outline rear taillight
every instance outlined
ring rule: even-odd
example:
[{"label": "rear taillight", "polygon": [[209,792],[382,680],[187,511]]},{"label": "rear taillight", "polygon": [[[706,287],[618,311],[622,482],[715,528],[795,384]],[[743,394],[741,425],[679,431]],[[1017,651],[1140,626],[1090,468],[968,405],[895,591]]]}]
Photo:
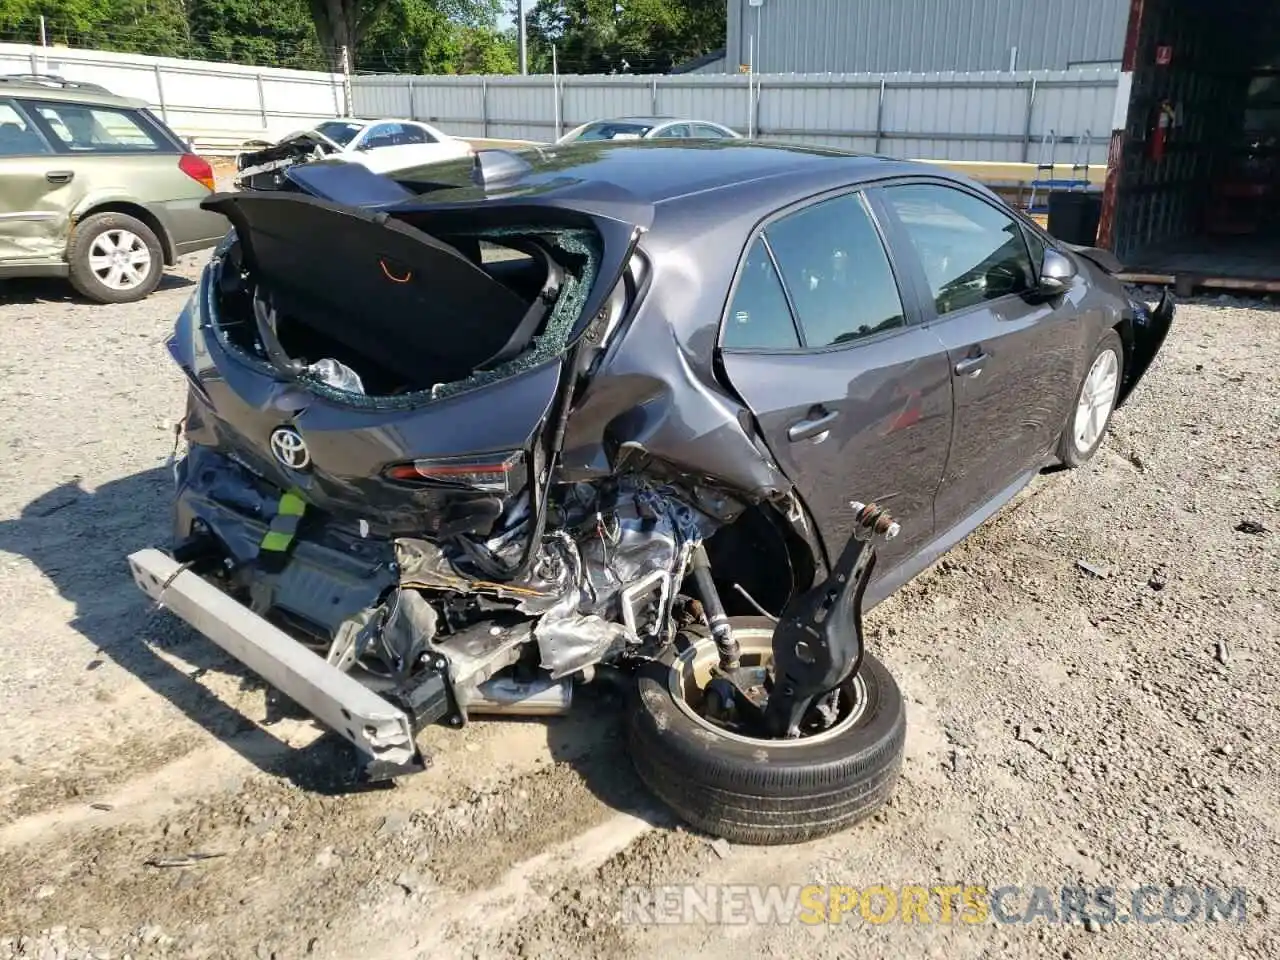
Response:
[{"label": "rear taillight", "polygon": [[211,191],[215,189],[215,179],[213,169],[209,162],[196,154],[185,153],[180,156],[178,165],[180,170],[193,179],[201,183]]},{"label": "rear taillight", "polygon": [[389,479],[402,482],[435,482],[508,495],[517,490],[523,485],[525,469],[523,453],[516,451],[484,457],[422,459],[390,466],[383,473]]}]

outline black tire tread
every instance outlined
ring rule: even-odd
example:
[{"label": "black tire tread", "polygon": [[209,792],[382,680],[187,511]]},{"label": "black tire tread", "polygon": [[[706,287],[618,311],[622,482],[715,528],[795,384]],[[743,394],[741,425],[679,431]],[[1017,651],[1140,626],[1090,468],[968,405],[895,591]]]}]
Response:
[{"label": "black tire tread", "polygon": [[[633,763],[644,784],[692,827],[738,843],[767,845],[798,842],[843,830],[873,813],[890,797],[902,765],[906,725],[904,701],[887,669],[871,655],[865,656],[862,669],[869,699],[866,716],[839,739],[817,744],[812,750],[792,744],[764,763],[740,744],[695,723],[676,707],[665,684],[666,666],[660,663],[638,676],[636,701],[629,716],[628,741]],[[742,621],[743,625],[758,626],[757,621]]]},{"label": "black tire tread", "polygon": [[[134,302],[149,296],[159,284],[164,272],[163,246],[154,231],[145,223],[129,215],[113,211],[106,211],[90,215],[76,225],[67,248],[68,278],[75,290],[85,297],[98,303],[111,304]],[[112,228],[128,229],[146,242],[152,257],[152,273],[139,287],[126,291],[116,291],[103,285],[88,267],[87,254],[88,247],[99,233]]]}]

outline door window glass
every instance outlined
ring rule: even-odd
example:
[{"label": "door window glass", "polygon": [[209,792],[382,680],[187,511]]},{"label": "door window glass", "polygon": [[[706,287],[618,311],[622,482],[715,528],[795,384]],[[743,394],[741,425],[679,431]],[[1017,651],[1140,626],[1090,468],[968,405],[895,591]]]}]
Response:
[{"label": "door window glass", "polygon": [[0,102],[0,156],[26,156],[46,154],[50,151],[42,136],[35,130],[27,119],[19,114],[11,103]]},{"label": "door window glass", "polygon": [[691,134],[688,124],[676,124],[663,129],[659,135],[660,138],[690,138]]},{"label": "door window glass", "polygon": [[73,152],[155,152],[173,147],[166,144],[143,123],[134,111],[69,103],[46,103],[36,105],[36,110],[62,145]]},{"label": "door window glass", "polygon": [[901,299],[883,244],[867,209],[858,195],[848,195],[815,204],[769,225],[766,232],[805,337],[805,345],[812,348],[843,344],[905,325],[905,318]]},{"label": "door window glass", "polygon": [[694,124],[695,136],[700,138],[717,139],[723,139],[727,137],[727,134],[719,128],[708,124]]},{"label": "door window glass", "polygon": [[782,285],[763,240],[758,237],[753,244],[739,279],[725,326],[723,345],[726,349],[794,349],[800,346],[792,316]]},{"label": "door window glass", "polygon": [[402,132],[401,144],[419,144],[432,143],[436,142],[435,138],[424,128],[416,124],[405,124],[401,126]]},{"label": "door window glass", "polygon": [[397,145],[398,139],[401,135],[401,125],[397,123],[384,123],[372,127],[366,134],[360,143],[360,149],[369,150],[383,148]]},{"label": "door window glass", "polygon": [[1034,273],[1023,233],[1016,221],[988,203],[960,190],[934,185],[919,184],[886,188],[885,195],[901,222],[923,266],[939,316],[1030,289]]}]

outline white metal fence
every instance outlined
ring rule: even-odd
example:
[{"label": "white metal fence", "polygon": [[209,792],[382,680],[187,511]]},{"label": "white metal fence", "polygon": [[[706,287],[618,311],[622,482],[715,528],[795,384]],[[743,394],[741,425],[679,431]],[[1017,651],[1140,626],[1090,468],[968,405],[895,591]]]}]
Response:
[{"label": "white metal fence", "polygon": [[431,121],[455,135],[547,140],[590,119],[636,115],[674,115],[722,122],[745,133],[752,127],[761,138],[823,145],[922,159],[1105,164],[1118,81],[1115,67],[1088,70],[920,74],[838,74],[731,76],[699,75],[649,76],[364,76],[352,78],[353,109],[357,115],[406,117]]},{"label": "white metal fence", "polygon": [[278,135],[344,113],[342,75],[67,48],[0,43],[0,74],[33,73],[57,74],[68,80],[100,84],[115,94],[145,100],[180,135],[207,139],[225,135],[228,139]]},{"label": "white metal fence", "polygon": [[[908,74],[593,76],[359,76],[351,79],[352,112],[359,116],[407,117],[427,120],[458,136],[548,140],[580,123],[600,117],[665,114],[718,121],[768,139],[817,144],[923,159],[1105,164],[1118,81],[1116,68],[1066,71]],[[207,142],[277,136],[345,111],[342,75],[64,48],[0,43],[0,73],[53,73],[147,101],[179,134]],[[1047,137],[1057,142],[1050,152]]]}]

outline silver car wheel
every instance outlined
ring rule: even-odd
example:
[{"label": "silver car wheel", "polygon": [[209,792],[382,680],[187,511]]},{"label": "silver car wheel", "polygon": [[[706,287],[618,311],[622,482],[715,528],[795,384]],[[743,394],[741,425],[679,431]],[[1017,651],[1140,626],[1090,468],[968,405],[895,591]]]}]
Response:
[{"label": "silver car wheel", "polygon": [[[720,657],[712,638],[696,639],[674,659],[668,674],[668,687],[676,707],[698,725],[712,731],[718,736],[742,743],[760,743],[759,739],[738,734],[708,720],[705,714],[705,691]],[[837,699],[838,720],[826,730],[790,740],[767,740],[771,746],[785,748],[827,741],[842,736],[859,721],[868,706],[865,682],[860,675],[856,675],[844,684]],[[772,642],[773,630],[754,627],[740,628],[733,632],[740,647],[742,663],[742,677],[754,674],[761,685],[772,662]]]},{"label": "silver car wheel", "polygon": [[1083,384],[1074,420],[1074,440],[1077,450],[1083,453],[1092,450],[1102,436],[1113,408],[1117,391],[1119,372],[1119,358],[1113,350],[1107,348],[1097,356]]},{"label": "silver car wheel", "polygon": [[113,290],[130,290],[142,284],[151,272],[152,260],[150,251],[142,238],[126,229],[109,229],[98,235],[91,244],[88,261],[90,269],[103,285]]}]

